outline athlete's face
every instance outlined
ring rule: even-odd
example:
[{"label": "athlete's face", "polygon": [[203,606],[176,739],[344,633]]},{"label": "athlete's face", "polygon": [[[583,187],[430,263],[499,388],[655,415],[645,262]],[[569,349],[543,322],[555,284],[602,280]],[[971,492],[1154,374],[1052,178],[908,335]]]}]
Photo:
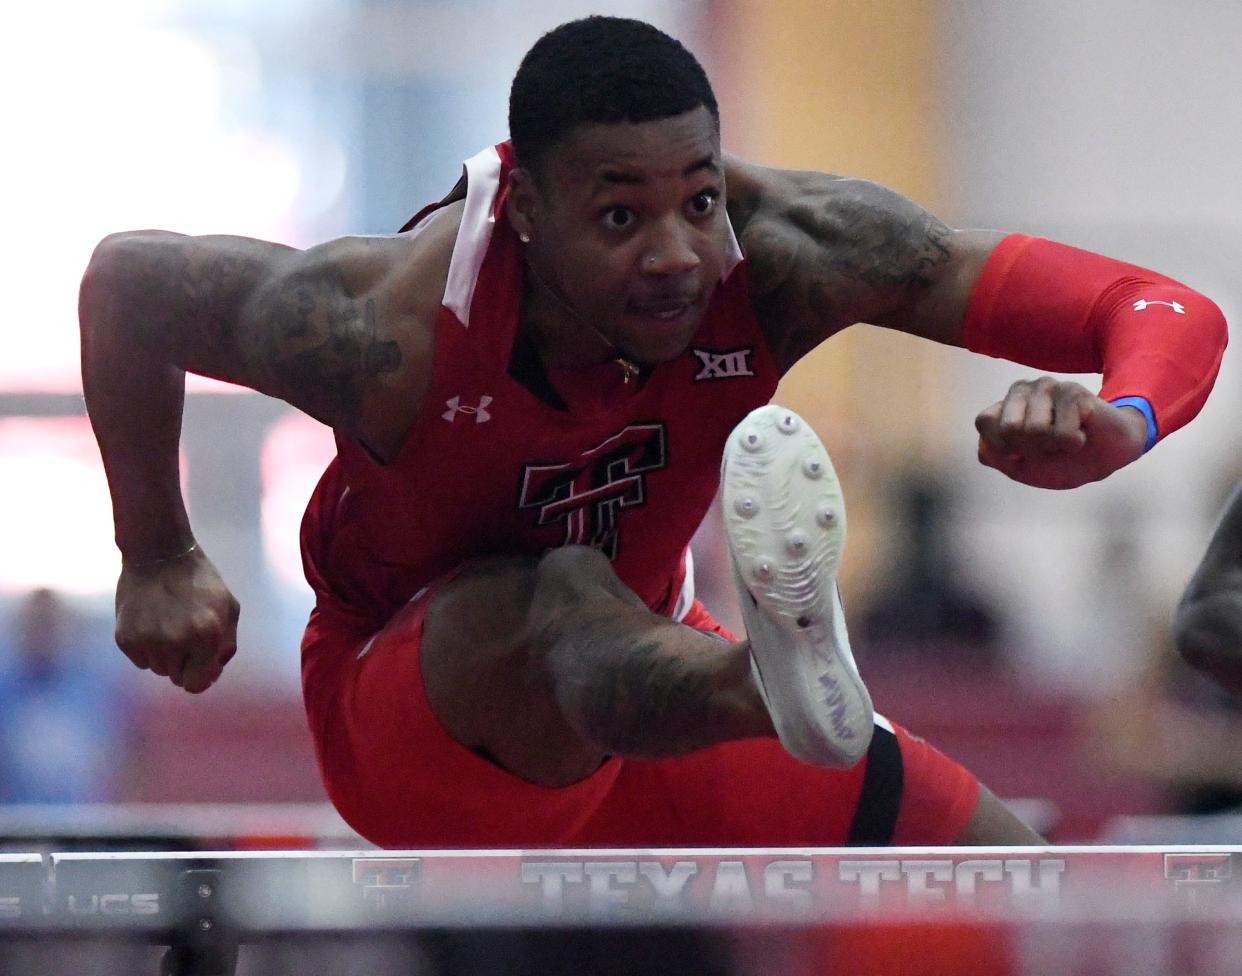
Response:
[{"label": "athlete's face", "polygon": [[726,251],[725,187],[716,122],[705,107],[677,116],[652,122],[591,125],[578,130],[548,153],[537,180],[527,180],[522,225],[530,237],[528,258],[537,272],[581,318],[586,319],[624,354],[650,364],[669,360],[683,353],[695,333],[723,269]]}]

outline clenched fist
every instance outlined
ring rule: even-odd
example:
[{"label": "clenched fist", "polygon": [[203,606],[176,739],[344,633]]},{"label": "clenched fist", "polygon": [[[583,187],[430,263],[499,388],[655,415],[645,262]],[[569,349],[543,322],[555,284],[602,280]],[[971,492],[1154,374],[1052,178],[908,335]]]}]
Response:
[{"label": "clenched fist", "polygon": [[239,605],[206,555],[196,545],[190,551],[169,559],[143,565],[123,565],[116,592],[116,643],[137,667],[150,670],[191,693],[201,693],[213,684],[235,652]]},{"label": "clenched fist", "polygon": [[1146,420],[1139,411],[1129,407],[1115,407],[1074,382],[1042,377],[1033,381],[1014,382],[1005,398],[980,413],[975,422],[979,435],[978,455],[981,463],[994,468],[1016,481],[1039,487],[1065,490],[1102,479],[1141,456],[1147,436]]}]

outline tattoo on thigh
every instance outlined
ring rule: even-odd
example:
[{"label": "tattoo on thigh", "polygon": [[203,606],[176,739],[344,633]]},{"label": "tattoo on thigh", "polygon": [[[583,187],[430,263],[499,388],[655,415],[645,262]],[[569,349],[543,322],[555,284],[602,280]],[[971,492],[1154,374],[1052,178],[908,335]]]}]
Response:
[{"label": "tattoo on thigh", "polygon": [[709,672],[694,660],[672,653],[657,641],[645,640],[634,644],[615,660],[604,665],[583,705],[583,718],[592,733],[615,750],[634,755],[653,755],[666,753],[678,745],[684,745],[684,736],[702,733],[702,723],[708,712],[713,694],[713,684]]}]

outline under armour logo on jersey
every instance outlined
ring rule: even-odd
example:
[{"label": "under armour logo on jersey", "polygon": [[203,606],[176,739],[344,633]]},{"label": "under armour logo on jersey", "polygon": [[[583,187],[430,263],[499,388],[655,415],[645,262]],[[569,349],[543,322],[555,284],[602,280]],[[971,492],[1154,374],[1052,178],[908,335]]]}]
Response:
[{"label": "under armour logo on jersey", "polygon": [[755,375],[748,359],[753,352],[753,346],[719,353],[709,350],[695,349],[691,350],[701,363],[700,371],[693,377],[696,382],[714,379],[720,379]]},{"label": "under armour logo on jersey", "polygon": [[476,424],[483,424],[492,418],[490,412],[486,409],[493,400],[492,396],[482,395],[477,405],[461,404],[461,396],[454,396],[445,402],[448,409],[441,415],[446,421],[453,422],[459,414],[474,416]]},{"label": "under armour logo on jersey", "polygon": [[1163,305],[1168,307],[1178,314],[1185,314],[1185,309],[1183,305],[1175,301],[1152,300],[1138,299],[1132,306],[1134,311],[1143,311],[1150,306],[1159,305]]}]

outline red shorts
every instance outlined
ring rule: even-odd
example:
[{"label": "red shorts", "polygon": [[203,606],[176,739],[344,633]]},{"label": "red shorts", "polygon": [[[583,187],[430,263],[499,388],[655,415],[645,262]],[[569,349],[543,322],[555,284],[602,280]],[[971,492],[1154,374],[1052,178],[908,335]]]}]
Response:
[{"label": "red shorts", "polygon": [[[973,813],[978,794],[976,778],[922,740],[880,718],[867,757],[850,770],[820,769],[792,759],[774,739],[749,739],[722,744],[681,757],[656,760],[609,759],[590,777],[563,789],[538,786],[511,775],[454,741],[434,716],[424,690],[419,660],[423,620],[434,586],[402,609],[377,636],[360,633],[319,610],[313,611],[303,642],[303,684],[308,715],[326,790],[340,814],[361,836],[385,848],[680,847],[786,847],[862,845],[940,845],[954,843]],[[732,638],[696,600],[683,623]]]}]

